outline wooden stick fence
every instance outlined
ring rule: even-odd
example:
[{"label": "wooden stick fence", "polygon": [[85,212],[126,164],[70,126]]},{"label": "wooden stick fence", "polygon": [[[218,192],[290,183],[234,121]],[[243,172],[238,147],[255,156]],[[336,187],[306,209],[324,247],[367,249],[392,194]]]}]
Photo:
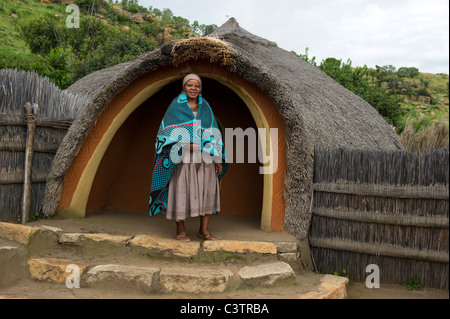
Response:
[{"label": "wooden stick fence", "polygon": [[[0,171],[0,187],[2,191],[1,201],[2,211],[0,215],[0,221],[19,221],[23,224],[30,220],[31,210],[33,210],[33,214],[38,213],[42,198],[44,188],[38,186],[38,184],[45,185],[51,161],[59,146],[59,143],[55,141],[48,142],[36,141],[35,136],[37,130],[41,130],[41,135],[48,135],[48,133],[43,134],[43,130],[54,129],[58,131],[52,133],[59,136],[59,142],[65,134],[61,132],[61,128],[67,128],[70,121],[64,120],[39,121],[37,117],[38,110],[36,104],[26,103],[25,107],[24,120],[20,120],[16,118],[7,120],[0,120],[0,126],[6,132],[13,127],[26,127],[25,134],[18,134],[26,136],[18,136],[10,132],[13,138],[0,140],[0,152],[2,160]],[[43,162],[38,158],[43,156],[47,158],[44,165],[39,165]],[[17,196],[18,185],[22,185],[19,192],[21,194],[20,198]],[[17,154],[25,154],[18,158]],[[20,206],[17,204],[20,199]],[[33,160],[37,156],[37,161]],[[7,205],[12,209],[7,209]]]},{"label": "wooden stick fence", "polygon": [[[39,212],[41,208],[47,178],[53,159],[66,132],[86,102],[84,97],[71,94],[56,87],[48,79],[31,72],[1,69],[0,74],[0,221],[25,222],[33,215]],[[24,115],[24,105],[28,106],[25,111],[30,113]],[[35,106],[39,104],[39,113]]]},{"label": "wooden stick fence", "polygon": [[369,264],[378,264],[381,274],[381,283],[405,284],[412,275],[423,286],[444,289],[448,289],[449,243],[449,192],[448,188],[449,174],[448,168],[449,160],[448,148],[420,153],[339,149],[330,149],[316,146],[315,153],[313,214],[310,232],[310,242],[313,259],[318,271],[325,273],[341,272],[344,268],[351,280],[364,282],[368,274],[364,271]]}]

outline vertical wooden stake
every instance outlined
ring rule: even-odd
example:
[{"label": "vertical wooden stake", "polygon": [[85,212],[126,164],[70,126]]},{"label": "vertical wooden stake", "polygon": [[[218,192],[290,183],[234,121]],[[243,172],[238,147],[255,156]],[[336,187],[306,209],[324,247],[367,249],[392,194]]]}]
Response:
[{"label": "vertical wooden stake", "polygon": [[27,134],[25,154],[24,173],[24,178],[22,204],[22,216],[21,221],[23,225],[28,222],[30,218],[30,211],[31,195],[32,183],[31,179],[32,173],[32,163],[34,152],[34,140],[36,125],[36,119],[38,107],[37,103],[32,106],[28,101],[25,105],[25,117],[27,125]]}]

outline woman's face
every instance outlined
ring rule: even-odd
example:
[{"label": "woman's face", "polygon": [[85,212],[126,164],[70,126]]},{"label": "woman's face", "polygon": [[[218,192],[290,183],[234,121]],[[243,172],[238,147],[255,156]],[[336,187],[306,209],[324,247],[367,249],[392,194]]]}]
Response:
[{"label": "woman's face", "polygon": [[184,91],[188,98],[190,99],[194,99],[198,98],[201,91],[201,87],[199,82],[196,80],[189,80],[186,84],[184,88]]}]

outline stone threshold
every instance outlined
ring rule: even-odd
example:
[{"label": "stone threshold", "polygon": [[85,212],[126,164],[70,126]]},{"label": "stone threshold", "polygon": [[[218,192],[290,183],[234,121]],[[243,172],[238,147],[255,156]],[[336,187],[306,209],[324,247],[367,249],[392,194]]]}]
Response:
[{"label": "stone threshold", "polygon": [[[124,290],[128,291],[133,290],[140,293],[153,294],[185,293],[195,295],[221,293],[245,289],[279,287],[289,287],[295,285],[296,274],[288,264],[284,262],[267,263],[256,266],[245,266],[239,269],[186,266],[146,267],[129,265],[111,264],[99,265],[91,267],[86,263],[52,258],[28,259],[28,266],[31,278],[36,281],[60,284],[65,284],[67,288],[87,288]],[[320,280],[320,284],[315,290],[296,296],[300,299],[347,299],[346,287],[349,279],[325,274]]]},{"label": "stone threshold", "polygon": [[4,223],[0,222],[0,238],[4,238],[28,246],[36,241],[43,240],[41,238],[49,235],[55,237],[59,245],[69,245],[82,246],[89,242],[108,244],[134,248],[144,253],[159,253],[166,257],[176,257],[192,259],[198,257],[202,253],[214,253],[255,254],[267,256],[278,256],[279,259],[288,262],[296,262],[299,257],[298,247],[296,242],[261,242],[229,240],[206,241],[200,242],[196,241],[186,242],[182,242],[178,240],[149,235],[123,236],[98,233],[65,233],[63,229],[49,226],[41,226],[35,227],[9,223]]}]

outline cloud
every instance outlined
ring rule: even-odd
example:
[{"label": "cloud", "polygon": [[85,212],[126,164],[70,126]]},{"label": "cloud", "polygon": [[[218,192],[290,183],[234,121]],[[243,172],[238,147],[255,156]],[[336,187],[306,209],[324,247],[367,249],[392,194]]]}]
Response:
[{"label": "cloud", "polygon": [[157,8],[170,8],[175,14],[200,23],[221,25],[230,17],[235,17],[243,28],[257,35],[277,43],[279,47],[302,54],[307,46],[311,56],[316,55],[319,62],[329,56],[345,60],[351,59],[354,66],[361,66],[365,64],[370,67],[377,65],[412,66],[418,67],[421,72],[440,73],[449,73],[448,57],[449,53],[449,4],[447,0],[318,0],[280,0],[276,1],[260,0],[200,0],[188,2],[177,0],[139,0],[140,4],[145,6],[152,5]]}]

